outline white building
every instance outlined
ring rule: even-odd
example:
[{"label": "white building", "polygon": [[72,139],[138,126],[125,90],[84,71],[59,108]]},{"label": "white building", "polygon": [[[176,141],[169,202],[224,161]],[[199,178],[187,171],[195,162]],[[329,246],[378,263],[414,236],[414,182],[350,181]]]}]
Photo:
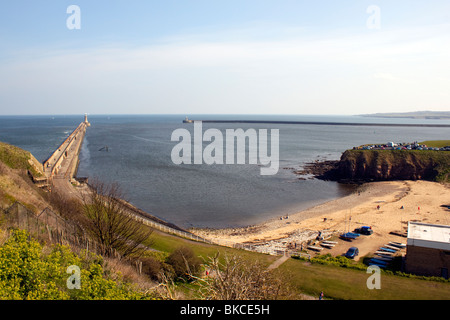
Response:
[{"label": "white building", "polygon": [[407,272],[417,274],[429,276],[441,276],[448,279],[448,270],[450,267],[450,226],[446,225],[441,225],[412,222],[408,222],[408,229],[407,247],[405,268]]}]

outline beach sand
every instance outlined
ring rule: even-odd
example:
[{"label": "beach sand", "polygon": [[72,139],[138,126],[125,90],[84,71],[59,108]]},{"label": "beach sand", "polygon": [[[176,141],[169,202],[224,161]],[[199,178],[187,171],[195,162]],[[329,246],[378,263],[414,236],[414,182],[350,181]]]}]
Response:
[{"label": "beach sand", "polygon": [[446,206],[450,206],[450,185],[426,181],[387,181],[367,183],[359,187],[357,191],[352,194],[285,217],[281,216],[257,225],[245,228],[221,229],[201,229],[191,230],[197,235],[217,242],[246,243],[256,245],[272,246],[277,249],[282,250],[316,237],[319,231],[329,234],[337,235],[342,232],[351,231],[358,227],[366,225],[373,227],[374,233],[369,236],[361,236],[353,242],[349,242],[338,239],[338,243],[333,249],[324,249],[319,253],[343,254],[350,246],[358,246],[360,253],[359,257],[375,251],[384,244],[394,241],[406,243],[406,238],[390,232],[406,233],[408,221],[450,225],[450,211]]}]

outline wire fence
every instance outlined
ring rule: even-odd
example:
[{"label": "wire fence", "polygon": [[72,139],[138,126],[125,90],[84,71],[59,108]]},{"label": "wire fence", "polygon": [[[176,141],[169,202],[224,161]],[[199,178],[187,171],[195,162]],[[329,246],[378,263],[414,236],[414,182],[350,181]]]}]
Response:
[{"label": "wire fence", "polygon": [[[276,249],[266,246],[238,243],[221,239],[212,240],[203,238],[190,232],[185,231],[175,226],[173,227],[163,221],[151,216],[139,209],[134,207],[127,203],[121,201],[124,206],[128,209],[128,211],[135,219],[143,224],[160,231],[190,240],[215,245],[223,246],[238,249],[261,253],[272,255],[302,255],[299,252],[287,249]],[[305,256],[309,256],[307,253]]]},{"label": "wire fence", "polygon": [[82,252],[88,255],[90,251],[97,254],[106,254],[111,257],[122,258],[119,252],[113,249],[106,249],[100,244],[90,238],[84,229],[75,222],[64,219],[49,208],[47,208],[37,215],[20,202],[16,202],[12,205],[3,211],[5,224],[7,228],[17,228],[25,230],[35,239],[49,243],[70,246],[77,254]]},{"label": "wire fence", "polygon": [[[90,251],[99,254],[105,254],[105,248],[100,244],[90,238],[82,227],[76,223],[65,219],[48,208],[44,209],[41,213],[37,215],[31,211],[24,205],[19,202],[15,203],[5,210],[3,210],[7,227],[14,227],[26,230],[37,239],[59,244],[68,245],[80,253],[83,249],[86,254]],[[133,208],[129,208],[129,212],[137,221],[154,229],[186,239],[199,242],[266,254],[279,256],[284,255],[289,256],[294,255],[298,255],[310,258],[310,254],[305,254],[289,249],[279,249],[268,246],[240,243],[219,239],[214,240],[206,239],[192,233],[175,228],[153,220],[138,210]],[[119,252],[111,248],[106,254],[119,258],[122,258]]]},{"label": "wire fence", "polygon": [[214,240],[206,239],[192,233],[176,229],[159,223],[147,218],[139,216],[135,216],[135,219],[145,225],[149,226],[154,229],[159,230],[165,233],[172,234],[186,239],[205,243],[213,245],[217,245],[222,246],[255,252],[272,255],[303,255],[309,258],[309,254],[303,254],[296,251],[291,250],[287,249],[276,249],[268,247],[242,243],[236,243],[236,242],[219,239]]}]

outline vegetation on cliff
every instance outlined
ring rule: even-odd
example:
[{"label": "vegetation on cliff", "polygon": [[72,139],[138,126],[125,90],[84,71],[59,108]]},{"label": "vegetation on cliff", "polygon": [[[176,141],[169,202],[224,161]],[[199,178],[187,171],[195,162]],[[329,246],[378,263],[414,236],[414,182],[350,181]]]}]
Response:
[{"label": "vegetation on cliff", "polygon": [[0,161],[2,162],[12,169],[23,169],[28,170],[32,173],[34,177],[38,177],[43,175],[42,166],[36,158],[29,152],[15,146],[2,142],[0,142]]},{"label": "vegetation on cliff", "polygon": [[449,181],[450,165],[450,152],[443,151],[421,150],[346,150],[342,156],[339,162],[336,173],[340,179],[357,180],[421,180],[419,179],[442,182]]},{"label": "vegetation on cliff", "polygon": [[430,147],[442,148],[448,146],[450,146],[450,140],[427,140],[429,141],[424,141],[419,143],[422,144],[426,145]]}]

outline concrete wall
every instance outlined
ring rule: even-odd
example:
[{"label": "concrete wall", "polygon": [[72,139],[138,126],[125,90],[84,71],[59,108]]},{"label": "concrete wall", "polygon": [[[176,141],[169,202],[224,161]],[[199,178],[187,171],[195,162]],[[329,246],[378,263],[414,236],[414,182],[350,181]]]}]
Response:
[{"label": "concrete wall", "polygon": [[[70,149],[74,143],[78,142],[83,140],[86,129],[86,123],[82,122],[64,141],[55,151],[43,164],[43,169],[50,177],[58,173],[59,168],[61,167],[62,163],[66,157],[66,151],[70,150]],[[79,150],[76,151],[79,152]]]}]

